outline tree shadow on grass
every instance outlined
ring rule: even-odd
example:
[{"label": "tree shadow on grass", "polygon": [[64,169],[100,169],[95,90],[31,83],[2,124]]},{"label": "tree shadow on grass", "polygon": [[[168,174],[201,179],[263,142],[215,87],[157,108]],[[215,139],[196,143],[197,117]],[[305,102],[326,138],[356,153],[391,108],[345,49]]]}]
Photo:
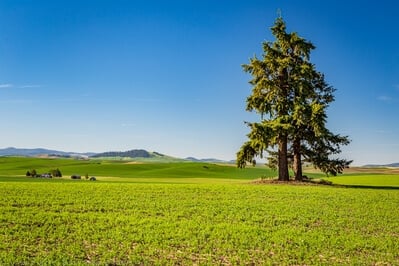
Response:
[{"label": "tree shadow on grass", "polygon": [[271,184],[294,185],[307,185],[322,186],[340,188],[348,188],[365,189],[388,190],[399,190],[399,186],[394,186],[362,185],[339,184],[337,184],[332,182],[324,179],[305,179],[301,181],[297,181],[291,180],[287,182],[288,181],[278,181],[278,180],[274,178],[271,178],[267,179],[258,179],[251,182],[253,184]]},{"label": "tree shadow on grass", "polygon": [[364,185],[357,185],[337,184],[333,184],[330,186],[337,187],[351,188],[362,189],[368,189],[385,190],[399,190],[399,186],[382,186]]},{"label": "tree shadow on grass", "polygon": [[399,190],[399,186],[387,186],[369,185],[343,184],[337,184],[330,181],[327,181],[323,179],[317,180],[313,180],[312,179],[304,181],[307,182],[315,184],[329,186],[334,187],[347,188],[366,189],[386,190]]}]

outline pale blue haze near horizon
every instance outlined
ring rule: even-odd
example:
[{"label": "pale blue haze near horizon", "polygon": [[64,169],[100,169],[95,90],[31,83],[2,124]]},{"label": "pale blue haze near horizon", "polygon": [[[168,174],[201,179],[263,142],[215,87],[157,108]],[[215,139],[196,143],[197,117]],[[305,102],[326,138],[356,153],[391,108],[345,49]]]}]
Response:
[{"label": "pale blue haze near horizon", "polygon": [[354,165],[399,162],[399,28],[399,1],[338,1],[250,0],[147,1],[97,0],[43,1],[1,0],[0,5],[0,109],[2,120],[0,147],[43,148],[80,152],[122,151],[141,148],[178,157],[218,158],[228,160],[235,159],[235,155],[249,131],[242,121],[256,121],[259,117],[245,111],[245,99],[251,92],[248,75],[240,67],[255,55],[262,57],[262,41],[273,41],[270,29],[280,9],[288,29],[311,41],[316,47],[311,56],[318,70],[324,73],[329,84],[336,88],[336,99],[328,110],[328,126],[333,132],[350,136],[351,144],[343,149],[342,157],[354,160]]}]

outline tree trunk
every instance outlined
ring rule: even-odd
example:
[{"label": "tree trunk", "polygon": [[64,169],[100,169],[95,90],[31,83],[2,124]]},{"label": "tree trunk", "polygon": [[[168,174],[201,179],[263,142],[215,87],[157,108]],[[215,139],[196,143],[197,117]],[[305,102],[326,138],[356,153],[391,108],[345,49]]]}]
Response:
[{"label": "tree trunk", "polygon": [[279,175],[278,180],[281,181],[289,181],[288,162],[287,153],[288,155],[287,148],[287,137],[284,133],[284,135],[280,136],[279,141],[278,160],[278,169]]},{"label": "tree trunk", "polygon": [[299,138],[295,138],[293,142],[293,164],[293,168],[296,182],[297,181],[302,181],[303,174],[302,171],[301,152],[301,143]]}]

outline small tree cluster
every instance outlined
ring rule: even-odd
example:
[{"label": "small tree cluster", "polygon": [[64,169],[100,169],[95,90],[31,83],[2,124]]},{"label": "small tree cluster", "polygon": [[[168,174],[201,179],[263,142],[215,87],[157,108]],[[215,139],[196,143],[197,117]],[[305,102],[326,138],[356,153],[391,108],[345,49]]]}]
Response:
[{"label": "small tree cluster", "polygon": [[26,172],[26,176],[29,177],[36,177],[37,175],[37,171],[34,169],[30,170],[29,170]]},{"label": "small tree cluster", "polygon": [[58,169],[54,169],[50,170],[50,172],[53,177],[62,177],[62,175],[61,171],[57,168]]},{"label": "small tree cluster", "polygon": [[49,173],[39,174],[36,170],[36,169],[29,170],[26,172],[26,176],[29,177],[44,177],[48,178],[55,177],[62,177],[62,175],[61,171],[57,168],[58,169],[53,169],[48,172]]}]

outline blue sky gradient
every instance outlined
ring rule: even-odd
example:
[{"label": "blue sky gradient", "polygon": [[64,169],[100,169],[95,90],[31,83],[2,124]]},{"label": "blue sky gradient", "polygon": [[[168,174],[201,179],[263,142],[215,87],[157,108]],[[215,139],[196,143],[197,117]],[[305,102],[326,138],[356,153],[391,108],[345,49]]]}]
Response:
[{"label": "blue sky gradient", "polygon": [[343,157],[354,160],[354,165],[399,162],[399,126],[397,116],[399,112],[399,15],[399,1],[293,1],[242,0],[161,1],[83,0],[55,1],[1,0],[0,5],[0,109],[2,120],[1,147],[47,148],[81,152],[96,152],[142,148],[179,157],[213,157],[229,160],[233,158],[249,132],[242,121],[255,121],[259,117],[245,111],[245,99],[250,93],[249,77],[240,67],[254,55],[262,56],[262,41],[274,41],[269,29],[280,10],[290,32],[294,30],[317,46],[310,57],[318,70],[324,73],[328,82],[337,89],[336,100],[328,110],[328,126],[333,132],[348,135],[353,143],[344,148]]}]

